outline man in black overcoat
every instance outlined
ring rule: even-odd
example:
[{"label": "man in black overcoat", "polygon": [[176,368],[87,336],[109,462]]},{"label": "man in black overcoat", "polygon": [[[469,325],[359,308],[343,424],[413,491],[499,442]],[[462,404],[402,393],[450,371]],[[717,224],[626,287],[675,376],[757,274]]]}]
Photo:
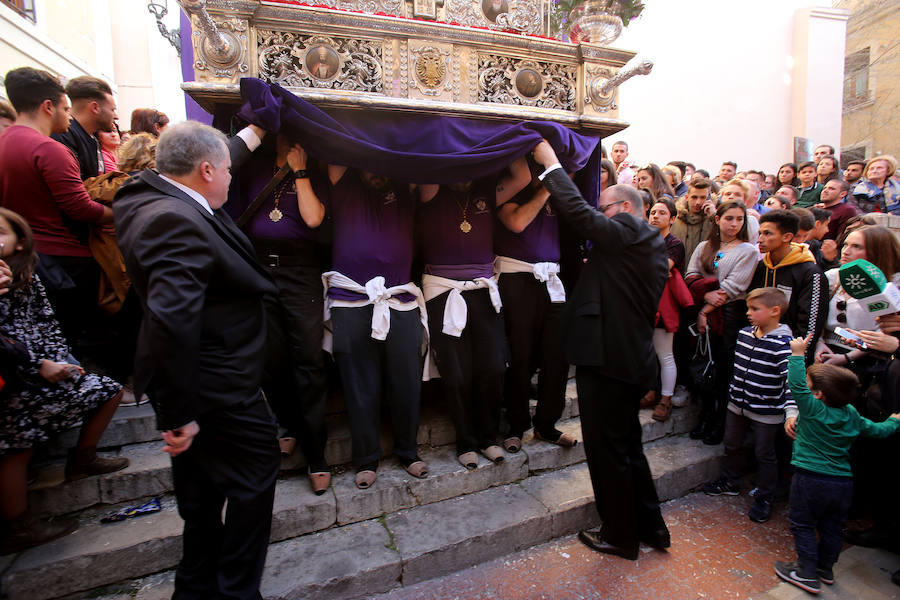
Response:
[{"label": "man in black overcoat", "polygon": [[[275,483],[280,461],[275,422],[259,390],[265,357],[266,330],[263,295],[276,293],[271,279],[258,264],[251,244],[221,207],[225,203],[231,178],[229,148],[223,135],[211,127],[190,121],[167,128],[157,146],[157,172],[148,169],[122,187],[115,200],[115,225],[127,270],[144,310],[137,348],[134,379],[136,397],[146,390],[156,411],[157,424],[172,460],[174,486],[180,514],[184,520],[183,557],[176,571],[174,599],[257,599],[269,538]],[[232,137],[231,147],[245,143]],[[223,523],[222,510],[227,499],[227,509]]]},{"label": "man in black overcoat", "polygon": [[579,539],[595,550],[634,560],[638,555],[640,541],[662,550],[670,545],[669,533],[660,513],[658,498],[642,445],[642,430],[638,416],[640,399],[656,379],[657,365],[652,339],[657,309],[668,274],[666,247],[658,231],[643,219],[644,210],[641,197],[631,186],[615,185],[601,192],[598,210],[588,205],[563,169],[550,145],[544,140],[534,150],[534,159],[546,168],[540,178],[551,195],[552,208],[593,246],[564,312],[562,324],[563,343],[569,363],[576,366],[576,380],[585,450],[602,527],[596,531],[581,531]]}]

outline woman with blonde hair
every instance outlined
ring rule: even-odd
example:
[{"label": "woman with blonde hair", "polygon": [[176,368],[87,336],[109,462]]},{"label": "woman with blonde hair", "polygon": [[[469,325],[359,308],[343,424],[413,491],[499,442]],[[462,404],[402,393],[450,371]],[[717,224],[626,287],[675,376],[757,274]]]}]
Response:
[{"label": "woman with blonde hair", "polygon": [[866,165],[862,177],[853,190],[852,195],[860,209],[866,212],[884,212],[894,214],[900,214],[900,183],[894,177],[898,166],[897,159],[891,155],[882,155],[870,159]]}]

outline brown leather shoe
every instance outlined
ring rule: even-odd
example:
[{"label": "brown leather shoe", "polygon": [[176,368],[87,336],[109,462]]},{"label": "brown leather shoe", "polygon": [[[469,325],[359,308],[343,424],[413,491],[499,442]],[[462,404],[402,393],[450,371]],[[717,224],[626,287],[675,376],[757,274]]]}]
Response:
[{"label": "brown leather shoe", "polygon": [[65,469],[65,481],[76,481],[87,477],[119,471],[129,466],[130,462],[127,458],[104,458],[96,455],[96,448],[74,448],[69,451]]},{"label": "brown leather shoe", "polygon": [[494,463],[501,463],[505,460],[505,456],[502,449],[498,445],[493,445],[481,450],[480,449],[481,454]]},{"label": "brown leather shoe", "polygon": [[657,392],[654,390],[649,390],[641,400],[640,404],[640,408],[643,409],[652,408],[657,405],[658,400],[657,397]]},{"label": "brown leather shoe", "polygon": [[308,475],[313,492],[318,496],[324,494],[327,490],[331,481],[331,472],[310,472]]},{"label": "brown leather shoe", "polygon": [[656,406],[651,416],[653,420],[660,422],[665,422],[670,418],[672,410],[672,405],[670,400],[668,401],[661,401]]}]

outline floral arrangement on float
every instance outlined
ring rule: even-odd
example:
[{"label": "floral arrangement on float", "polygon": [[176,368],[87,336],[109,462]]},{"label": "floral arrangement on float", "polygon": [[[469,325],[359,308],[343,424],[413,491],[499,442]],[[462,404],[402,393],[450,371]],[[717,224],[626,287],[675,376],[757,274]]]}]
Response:
[{"label": "floral arrangement on float", "polygon": [[644,3],[636,0],[552,0],[550,18],[551,30],[560,38],[564,32],[571,43],[589,42],[601,45],[608,45],[618,38],[624,28],[642,13],[645,7]]}]

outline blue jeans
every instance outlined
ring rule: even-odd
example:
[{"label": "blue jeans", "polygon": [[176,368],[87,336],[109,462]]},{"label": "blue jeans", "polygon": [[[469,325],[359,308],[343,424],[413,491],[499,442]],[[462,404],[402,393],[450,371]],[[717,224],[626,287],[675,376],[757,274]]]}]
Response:
[{"label": "blue jeans", "polygon": [[799,565],[799,573],[801,577],[813,579],[817,577],[817,568],[831,569],[837,561],[843,545],[843,530],[852,500],[853,490],[853,478],[823,475],[797,469],[792,482],[789,515],[790,529],[794,536]]}]

